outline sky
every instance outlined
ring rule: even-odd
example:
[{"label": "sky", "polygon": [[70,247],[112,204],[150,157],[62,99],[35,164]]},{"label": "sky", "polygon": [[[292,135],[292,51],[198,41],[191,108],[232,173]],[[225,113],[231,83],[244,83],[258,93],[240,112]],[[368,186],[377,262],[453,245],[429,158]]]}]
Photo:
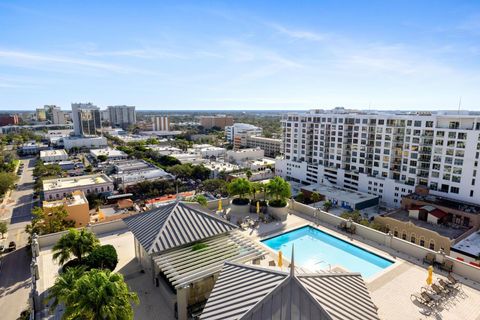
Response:
[{"label": "sky", "polygon": [[480,1],[405,0],[399,1],[340,1],[128,1],[43,1],[1,0],[0,5],[0,110],[27,110],[53,103],[69,110],[71,102],[92,102],[101,107],[124,104],[147,110],[258,110],[262,109],[287,110],[336,107],[381,109],[426,110],[453,109],[480,110]]}]

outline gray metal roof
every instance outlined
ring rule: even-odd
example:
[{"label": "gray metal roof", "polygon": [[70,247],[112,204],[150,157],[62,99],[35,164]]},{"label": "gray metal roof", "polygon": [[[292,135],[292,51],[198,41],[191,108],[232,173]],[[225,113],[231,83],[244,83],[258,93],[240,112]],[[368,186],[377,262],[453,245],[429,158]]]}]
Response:
[{"label": "gray metal roof", "polygon": [[125,218],[124,221],[136,238],[148,253],[158,253],[167,250],[222,234],[237,228],[236,226],[225,220],[212,214],[190,207],[184,203],[180,202],[176,202],[139,214]]},{"label": "gray metal roof", "polygon": [[154,257],[154,262],[163,273],[170,283],[175,287],[181,287],[192,283],[217,273],[222,269],[225,260],[246,263],[267,254],[262,247],[244,236],[238,231],[234,231],[229,233],[210,238],[201,242],[207,247],[197,250],[193,250],[193,245],[178,248]]},{"label": "gray metal roof", "polygon": [[352,319],[379,320],[377,312],[362,278],[359,274],[345,273],[328,273],[293,275],[283,272],[252,266],[241,265],[226,262],[205,307],[201,316],[201,320],[232,319],[260,319],[264,320],[323,319]]}]

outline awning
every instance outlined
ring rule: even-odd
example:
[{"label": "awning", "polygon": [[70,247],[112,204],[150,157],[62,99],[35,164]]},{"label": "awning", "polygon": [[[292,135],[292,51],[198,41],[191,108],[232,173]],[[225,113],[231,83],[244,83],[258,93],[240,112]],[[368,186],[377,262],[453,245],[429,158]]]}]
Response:
[{"label": "awning", "polygon": [[244,263],[263,256],[267,253],[260,246],[244,236],[238,230],[200,242],[208,247],[197,250],[192,250],[195,244],[170,251],[153,258],[156,265],[161,270],[175,289],[200,280],[212,275],[220,271],[225,261],[229,261],[241,263]]}]

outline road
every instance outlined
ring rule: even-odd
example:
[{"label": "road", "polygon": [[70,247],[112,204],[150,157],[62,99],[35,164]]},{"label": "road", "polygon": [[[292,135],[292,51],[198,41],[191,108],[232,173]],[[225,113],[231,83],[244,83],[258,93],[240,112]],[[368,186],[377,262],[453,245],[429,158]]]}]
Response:
[{"label": "road", "polygon": [[13,252],[5,254],[1,257],[2,263],[0,273],[0,301],[1,319],[17,319],[21,312],[27,308],[30,289],[30,270],[31,254],[26,246],[28,241],[28,234],[25,233],[25,227],[31,220],[31,209],[36,204],[33,200],[33,192],[34,181],[32,176],[35,160],[34,158],[20,160],[24,163],[24,168],[23,173],[18,182],[17,190],[13,190],[7,203],[3,215],[0,219],[5,220],[9,223],[8,235],[5,241],[7,245],[11,241],[15,241],[17,245],[17,250]]}]

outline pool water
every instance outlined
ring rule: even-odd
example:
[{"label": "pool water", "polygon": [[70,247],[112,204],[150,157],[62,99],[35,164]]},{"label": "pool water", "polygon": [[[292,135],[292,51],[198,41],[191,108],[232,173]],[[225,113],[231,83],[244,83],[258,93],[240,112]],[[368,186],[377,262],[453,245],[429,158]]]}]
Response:
[{"label": "pool water", "polygon": [[393,262],[352,244],[310,226],[306,226],[262,241],[266,245],[276,251],[281,250],[284,257],[290,261],[293,243],[295,246],[295,264],[305,268],[311,271],[328,270],[338,265],[352,272],[360,272],[364,278],[370,277],[393,264]]}]

